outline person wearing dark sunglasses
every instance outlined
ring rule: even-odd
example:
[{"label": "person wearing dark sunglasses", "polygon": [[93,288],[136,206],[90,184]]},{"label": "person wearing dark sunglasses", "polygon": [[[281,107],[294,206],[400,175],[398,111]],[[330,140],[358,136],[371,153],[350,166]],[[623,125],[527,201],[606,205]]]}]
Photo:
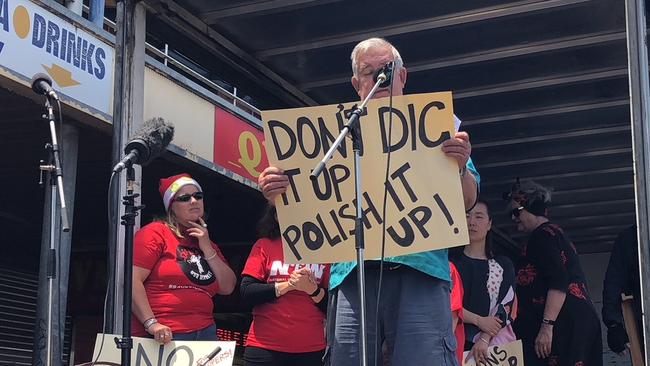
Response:
[{"label": "person wearing dark sunglasses", "polygon": [[514,323],[515,334],[522,340],[524,353],[524,362],[526,366],[545,365],[570,365],[599,366],[603,365],[601,331],[599,319],[587,289],[584,273],[581,267],[576,249],[564,231],[548,219],[548,207],[551,201],[551,190],[531,181],[517,182],[505,196],[512,219],[517,225],[518,230],[529,234],[527,242],[515,266],[518,304],[518,315]]},{"label": "person wearing dark sunglasses", "polygon": [[161,179],[159,189],[167,215],[163,220],[155,221],[141,228],[136,234],[134,240],[133,269],[133,301],[132,332],[133,336],[152,337],[162,344],[175,340],[216,340],[216,326],[214,322],[212,297],[216,295],[228,295],[234,290],[236,278],[217,245],[210,240],[207,225],[204,219],[204,196],[200,184],[186,173]]},{"label": "person wearing dark sunglasses", "polygon": [[203,200],[203,192],[198,191],[193,193],[188,193],[180,195],[174,198],[174,201],[179,202],[189,202],[193,199],[198,202],[199,201]]}]

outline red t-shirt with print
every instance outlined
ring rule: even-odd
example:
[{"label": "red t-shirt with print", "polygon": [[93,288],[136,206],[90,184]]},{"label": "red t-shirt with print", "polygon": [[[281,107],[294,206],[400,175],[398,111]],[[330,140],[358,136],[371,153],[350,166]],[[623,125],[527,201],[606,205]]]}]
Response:
[{"label": "red t-shirt with print", "polygon": [[[146,294],[151,308],[158,322],[171,328],[173,333],[188,333],[208,327],[214,323],[212,298],[218,292],[218,282],[199,248],[197,239],[188,235],[179,239],[164,222],[153,222],[141,228],[134,237],[134,247],[133,264],[151,271],[144,283]],[[137,336],[147,336],[142,323],[132,315],[132,335]],[[225,261],[224,257],[216,245],[212,243],[218,255]]]},{"label": "red t-shirt with print", "polygon": [[457,342],[457,349],[456,354],[461,366],[463,363],[463,353],[465,341],[465,330],[463,322],[463,297],[464,291],[461,277],[454,264],[450,262],[451,280],[452,284],[451,299],[451,312],[458,311],[458,321],[454,332]]},{"label": "red t-shirt with print", "polygon": [[[274,301],[256,306],[253,310],[253,319],[247,339],[246,345],[275,351],[291,353],[316,352],[325,349],[324,324],[324,315],[306,292],[295,290],[287,293]],[[257,241],[252,249],[242,274],[250,276],[266,283],[271,283],[288,281],[293,271],[308,266],[314,274],[320,286],[326,288],[329,281],[329,265],[317,264],[285,264],[281,239],[270,239],[264,238]]]}]

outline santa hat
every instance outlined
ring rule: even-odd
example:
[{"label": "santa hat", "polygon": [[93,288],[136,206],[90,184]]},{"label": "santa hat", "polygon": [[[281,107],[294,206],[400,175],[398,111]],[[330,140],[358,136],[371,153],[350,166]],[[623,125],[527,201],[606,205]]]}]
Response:
[{"label": "santa hat", "polygon": [[180,174],[160,179],[159,186],[159,191],[162,197],[166,212],[168,211],[172,201],[177,192],[181,189],[180,188],[186,185],[193,185],[197,187],[201,192],[202,189],[198,182],[193,179],[190,175],[186,173]]}]

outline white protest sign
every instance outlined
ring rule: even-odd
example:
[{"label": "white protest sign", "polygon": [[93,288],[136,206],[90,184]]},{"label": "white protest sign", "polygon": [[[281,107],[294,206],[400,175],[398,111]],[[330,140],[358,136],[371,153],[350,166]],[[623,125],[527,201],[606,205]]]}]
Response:
[{"label": "white protest sign", "polygon": [[[235,352],[236,342],[208,341],[173,341],[163,345],[153,339],[136,337],[132,337],[133,341],[133,347],[131,351],[131,365],[136,366],[166,365],[171,366],[195,366],[200,359],[209,355],[218,347],[222,349],[205,366],[232,366]],[[97,335],[93,356],[93,360],[95,360],[101,348],[101,353],[95,365],[120,365],[121,359],[121,350],[116,347],[114,339],[122,336],[107,334],[104,337],[101,333]]]},{"label": "white protest sign", "polygon": [[[441,152],[442,143],[454,135],[455,125],[451,92],[444,92],[394,97],[392,113],[386,98],[371,100],[360,120],[362,140],[361,174],[362,205],[364,216],[366,258],[373,259],[380,258],[382,233],[386,238],[386,256],[395,256],[467,244],[469,240],[466,227],[465,210],[457,162]],[[351,140],[347,139],[336,152],[319,178],[313,182],[309,177],[311,171],[326,153],[346,121],[345,115],[354,103],[262,112],[267,153],[270,165],[284,169],[291,182],[287,192],[276,200],[284,248],[285,262],[290,263],[327,263],[351,261],[355,258],[354,235],[355,201],[354,196],[354,161]],[[385,194],[387,198],[386,216],[381,212]],[[387,156],[390,150],[390,167],[386,181]],[[393,125],[388,129],[391,113]]]},{"label": "white protest sign", "polygon": [[[523,349],[521,339],[513,342],[498,346],[488,346],[488,355],[484,361],[477,362],[473,359],[463,363],[463,366],[524,366]],[[463,359],[467,359],[468,351],[463,354]]]}]

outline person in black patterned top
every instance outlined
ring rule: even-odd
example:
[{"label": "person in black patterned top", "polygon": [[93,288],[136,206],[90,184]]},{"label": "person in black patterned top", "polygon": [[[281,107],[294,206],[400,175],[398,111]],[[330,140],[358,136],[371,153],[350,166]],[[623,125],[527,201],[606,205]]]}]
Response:
[{"label": "person in black patterned top", "polygon": [[518,230],[529,234],[528,240],[515,266],[517,293],[519,304],[518,316],[514,323],[515,334],[522,339],[525,365],[572,366],[599,366],[603,365],[602,356],[601,330],[597,313],[590,298],[576,249],[562,229],[547,218],[551,195],[550,190],[532,181],[522,182],[517,181],[507,196],[512,219],[517,225]]}]

